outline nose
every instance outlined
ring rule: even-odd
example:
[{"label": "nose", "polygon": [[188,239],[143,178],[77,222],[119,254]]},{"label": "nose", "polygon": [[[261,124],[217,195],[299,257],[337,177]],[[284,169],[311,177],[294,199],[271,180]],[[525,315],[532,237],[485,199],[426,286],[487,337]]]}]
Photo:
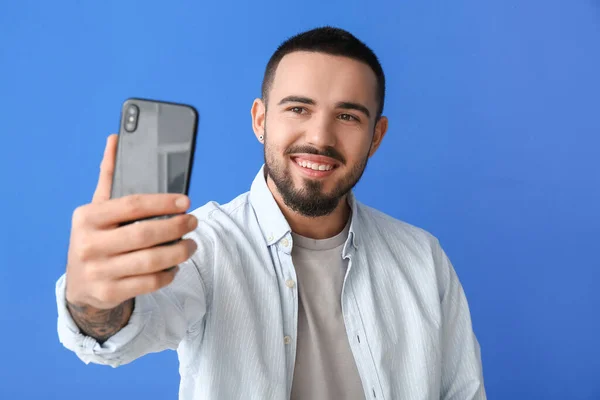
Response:
[{"label": "nose", "polygon": [[312,120],[305,133],[305,138],[308,144],[320,149],[324,149],[330,147],[335,147],[336,143],[336,137],[333,129],[332,122],[330,119],[323,115],[315,116],[310,120]]}]

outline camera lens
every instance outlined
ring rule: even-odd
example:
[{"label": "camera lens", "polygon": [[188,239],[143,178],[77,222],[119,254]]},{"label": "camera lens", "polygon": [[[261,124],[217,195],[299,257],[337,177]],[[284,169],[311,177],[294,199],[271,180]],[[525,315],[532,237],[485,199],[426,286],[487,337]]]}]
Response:
[{"label": "camera lens", "polygon": [[139,108],[134,104],[131,104],[127,106],[127,113],[124,119],[124,127],[127,132],[132,132],[136,130],[137,126],[137,121],[139,112]]}]

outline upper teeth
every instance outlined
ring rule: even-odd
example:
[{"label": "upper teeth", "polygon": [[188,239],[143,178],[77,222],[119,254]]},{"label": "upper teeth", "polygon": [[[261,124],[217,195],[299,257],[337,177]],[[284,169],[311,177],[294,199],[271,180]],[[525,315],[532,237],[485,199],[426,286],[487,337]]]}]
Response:
[{"label": "upper teeth", "polygon": [[325,171],[330,170],[334,167],[332,165],[313,163],[311,163],[307,161],[298,161],[298,164],[302,166],[302,167],[309,168],[314,170]]}]

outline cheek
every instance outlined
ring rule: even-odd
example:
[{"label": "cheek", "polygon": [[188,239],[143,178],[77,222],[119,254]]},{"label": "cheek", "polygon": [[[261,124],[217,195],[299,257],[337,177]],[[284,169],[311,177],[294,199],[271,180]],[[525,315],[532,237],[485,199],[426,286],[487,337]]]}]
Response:
[{"label": "cheek", "polygon": [[301,135],[298,134],[296,130],[292,129],[285,124],[279,124],[273,123],[268,125],[265,145],[271,150],[271,151],[280,155],[284,154],[287,149],[293,145],[302,144]]},{"label": "cheek", "polygon": [[266,152],[274,159],[280,160],[284,154],[287,148],[284,143],[281,142],[280,138],[274,138],[269,135],[265,145]]},{"label": "cheek", "polygon": [[287,125],[279,117],[275,116],[268,119],[265,127],[268,135],[273,139],[278,140],[283,136],[287,135],[289,130]]},{"label": "cheek", "polygon": [[364,162],[364,160],[368,155],[370,150],[371,142],[370,137],[365,138],[365,135],[361,134],[362,135],[350,136],[351,135],[346,136],[340,144],[342,144],[338,148],[339,150],[346,158],[348,166],[351,166],[360,163]]}]

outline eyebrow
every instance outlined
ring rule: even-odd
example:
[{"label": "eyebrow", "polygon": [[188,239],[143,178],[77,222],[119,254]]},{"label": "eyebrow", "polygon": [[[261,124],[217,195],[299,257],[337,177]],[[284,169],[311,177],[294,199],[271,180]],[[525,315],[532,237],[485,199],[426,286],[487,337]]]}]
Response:
[{"label": "eyebrow", "polygon": [[[338,102],[335,107],[348,110],[355,110],[360,112],[364,114],[370,119],[370,113],[367,107],[361,104],[352,102]],[[316,103],[314,100],[306,97],[292,95],[284,98],[277,105],[282,105],[286,103],[300,103],[310,105],[315,105]]]}]

